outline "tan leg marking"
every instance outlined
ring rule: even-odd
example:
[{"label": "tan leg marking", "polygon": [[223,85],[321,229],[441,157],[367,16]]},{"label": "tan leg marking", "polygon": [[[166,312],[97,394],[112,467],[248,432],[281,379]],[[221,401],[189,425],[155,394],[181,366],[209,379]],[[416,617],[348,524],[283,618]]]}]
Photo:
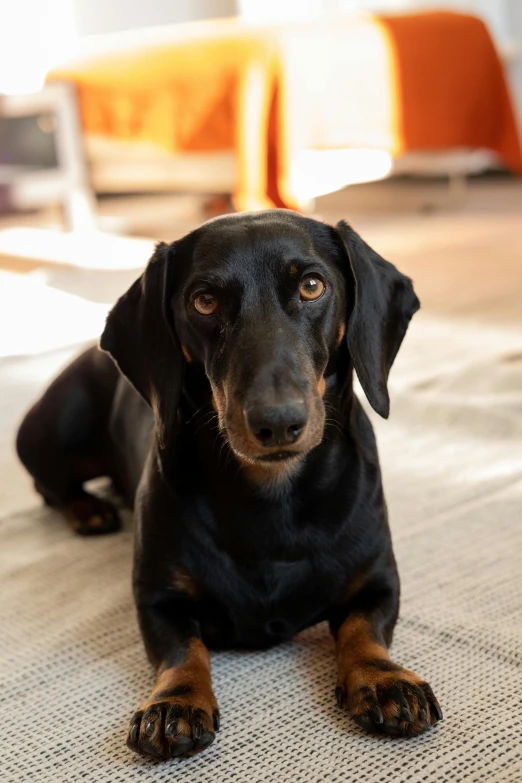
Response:
[{"label": "tan leg marking", "polygon": [[351,715],[358,724],[367,729],[399,736],[412,736],[420,733],[435,723],[443,716],[429,685],[414,673],[401,667],[392,661],[386,648],[372,638],[371,625],[364,616],[357,615],[348,618],[339,630],[337,644],[338,679],[337,696],[339,704],[346,704]]}]

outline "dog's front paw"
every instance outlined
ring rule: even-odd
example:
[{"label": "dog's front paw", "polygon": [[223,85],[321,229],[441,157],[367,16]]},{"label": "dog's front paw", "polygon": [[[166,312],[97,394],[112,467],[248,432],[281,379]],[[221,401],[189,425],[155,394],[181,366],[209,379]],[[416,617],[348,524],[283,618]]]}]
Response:
[{"label": "dog's front paw", "polygon": [[346,677],[341,677],[336,690],[336,696],[339,706],[347,706],[351,715],[358,725],[369,731],[404,737],[418,735],[442,719],[442,712],[430,686],[411,671],[406,670],[389,660],[368,661],[347,673]]},{"label": "dog's front paw", "polygon": [[141,754],[156,760],[191,756],[207,748],[215,740],[215,732],[219,730],[219,712],[217,703],[212,693],[208,696],[197,692],[191,685],[175,687],[172,695],[157,701],[149,701],[133,715],[130,725],[127,740],[128,747]]}]

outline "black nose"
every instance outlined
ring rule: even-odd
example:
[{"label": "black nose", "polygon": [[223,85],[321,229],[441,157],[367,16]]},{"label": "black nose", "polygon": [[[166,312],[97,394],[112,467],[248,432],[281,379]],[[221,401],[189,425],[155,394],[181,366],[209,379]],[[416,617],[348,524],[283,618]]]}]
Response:
[{"label": "black nose", "polygon": [[248,428],[260,444],[265,447],[280,446],[291,444],[296,442],[303,432],[307,422],[307,409],[304,400],[295,400],[286,403],[268,406],[255,406],[245,409],[245,417]]}]

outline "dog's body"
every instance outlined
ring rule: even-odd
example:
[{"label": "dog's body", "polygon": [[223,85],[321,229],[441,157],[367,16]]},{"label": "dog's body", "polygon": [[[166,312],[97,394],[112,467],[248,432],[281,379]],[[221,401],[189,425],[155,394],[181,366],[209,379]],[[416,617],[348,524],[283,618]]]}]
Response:
[{"label": "dog's body", "polygon": [[66,369],[27,416],[18,436],[18,451],[44,497],[67,512],[83,533],[111,531],[119,524],[113,507],[83,491],[84,480],[108,474],[135,508],[136,528],[134,591],[146,650],[159,675],[153,693],[132,719],[128,742],[132,748],[156,758],[190,754],[209,745],[220,723],[211,683],[207,647],[261,648],[277,643],[320,621],[327,620],[337,641],[338,677],[337,698],[363,727],[400,735],[417,734],[442,717],[429,685],[391,661],[387,653],[399,608],[399,581],[392,549],[375,442],[370,422],[352,391],[353,365],[375,410],[388,416],[387,374],[418,303],[409,280],[373,252],[345,223],[334,229],[282,209],[255,215],[237,215],[212,221],[170,247],[160,244],[145,273],[112,310],[100,345],[116,361],[92,348]]}]

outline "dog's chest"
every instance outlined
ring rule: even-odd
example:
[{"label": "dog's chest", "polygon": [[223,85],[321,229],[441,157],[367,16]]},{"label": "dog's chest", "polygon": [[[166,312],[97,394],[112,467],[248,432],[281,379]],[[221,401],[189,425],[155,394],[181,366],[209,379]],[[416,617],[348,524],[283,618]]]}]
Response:
[{"label": "dog's chest", "polygon": [[342,544],[336,549],[317,537],[315,551],[309,542],[289,541],[287,537],[272,540],[271,547],[253,536],[249,542],[240,541],[230,548],[219,546],[208,551],[204,571],[204,591],[214,609],[210,625],[214,628],[217,615],[222,619],[217,624],[220,629],[226,628],[230,638],[219,640],[219,644],[233,644],[256,647],[270,645],[290,638],[303,629],[325,618],[328,608],[341,592],[346,574],[346,558],[342,551]]},{"label": "dog's chest", "polygon": [[211,496],[186,494],[184,531],[191,531],[191,562],[186,563],[187,569],[201,586],[210,610],[206,616],[208,628],[219,630],[217,644],[262,646],[290,638],[301,630],[327,617],[329,608],[338,600],[347,582],[360,569],[362,553],[358,544],[361,539],[358,523],[351,523],[350,502],[342,489],[325,497],[316,491],[306,498],[302,492],[296,502],[268,503],[258,497],[245,499],[235,494],[232,500],[217,493]]},{"label": "dog's chest", "polygon": [[218,623],[220,632],[226,628],[230,638],[219,638],[218,643],[227,646],[263,647],[288,639],[304,628],[322,619],[335,591],[335,585],[329,574],[319,573],[310,560],[288,561],[260,561],[255,567],[251,564],[246,567],[236,564],[223,571],[215,571],[216,579],[206,586],[214,610],[210,626],[214,629],[216,617],[221,615],[222,621]]}]

